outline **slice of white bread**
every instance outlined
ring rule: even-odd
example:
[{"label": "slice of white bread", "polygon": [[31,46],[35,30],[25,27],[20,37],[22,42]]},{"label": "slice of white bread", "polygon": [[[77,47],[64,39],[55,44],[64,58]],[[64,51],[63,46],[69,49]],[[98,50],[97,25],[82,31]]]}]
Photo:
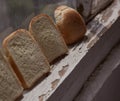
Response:
[{"label": "slice of white bread", "polygon": [[24,88],[29,88],[35,84],[35,82],[43,76],[50,71],[50,66],[46,58],[42,52],[38,44],[34,39],[29,32],[23,29],[20,29],[14,32],[6,38],[3,42],[3,46],[5,49],[9,58],[9,60],[13,68],[22,84]]},{"label": "slice of white bread", "polygon": [[45,55],[50,63],[54,61],[52,60],[54,60],[60,56],[64,54],[68,51],[68,49],[61,34],[56,27],[52,21],[50,17],[44,14],[41,14],[37,16],[32,19],[29,26],[29,30],[30,32],[34,37],[35,38],[42,49]]},{"label": "slice of white bread", "polygon": [[54,14],[57,26],[61,32],[66,43],[67,44],[72,44],[78,41],[79,40],[80,40],[84,37],[86,30],[86,26],[84,21],[80,14],[75,10],[67,6],[61,5],[62,6],[58,6],[55,11]]},{"label": "slice of white bread", "polygon": [[2,54],[0,50],[0,101],[13,101],[22,94],[23,90],[23,89],[15,74],[12,69],[12,68],[6,59]]}]

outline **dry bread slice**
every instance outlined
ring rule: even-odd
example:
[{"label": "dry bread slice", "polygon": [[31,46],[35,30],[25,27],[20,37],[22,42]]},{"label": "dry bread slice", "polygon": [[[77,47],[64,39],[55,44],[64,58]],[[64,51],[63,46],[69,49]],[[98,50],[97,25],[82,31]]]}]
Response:
[{"label": "dry bread slice", "polygon": [[84,21],[81,15],[75,10],[74,9],[64,5],[60,5],[62,6],[58,6],[55,11],[54,14],[56,21],[57,26],[61,32],[66,43],[67,44],[72,44],[82,39],[84,36],[86,32],[86,26]]},{"label": "dry bread slice", "polygon": [[68,50],[63,38],[61,35],[61,33],[59,32],[54,24],[50,18],[50,17],[44,14],[41,14],[37,16],[32,19],[29,26],[29,30],[34,37],[37,41],[42,49],[49,62],[51,62],[60,56],[66,53]]},{"label": "dry bread slice", "polygon": [[23,29],[21,29],[14,32],[5,39],[3,43],[3,47],[4,47],[8,55],[9,59],[10,62],[13,68],[21,82],[24,88],[29,88],[34,85],[35,82],[45,74],[49,72],[50,70],[50,68],[49,63],[48,63],[46,58],[42,52],[39,46],[32,36],[31,36],[29,32]]},{"label": "dry bread slice", "polygon": [[16,76],[11,67],[8,63],[7,61],[2,54],[0,50],[0,101],[13,101],[22,94],[23,90],[22,86],[21,85]]}]

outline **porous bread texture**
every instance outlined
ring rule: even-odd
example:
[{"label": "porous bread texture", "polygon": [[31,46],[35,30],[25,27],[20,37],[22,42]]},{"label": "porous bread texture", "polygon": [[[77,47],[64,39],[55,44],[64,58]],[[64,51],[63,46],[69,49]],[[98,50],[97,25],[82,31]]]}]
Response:
[{"label": "porous bread texture", "polygon": [[64,39],[67,45],[68,44],[72,44],[82,39],[84,36],[86,32],[86,26],[84,21],[80,14],[75,10],[67,6],[62,5],[58,7],[57,7],[54,13],[54,14],[56,21],[57,26],[62,34]]},{"label": "porous bread texture", "polygon": [[9,60],[13,68],[21,82],[24,88],[29,88],[34,85],[35,82],[45,74],[49,72],[50,70],[50,66],[46,58],[42,52],[39,46],[35,40],[34,39],[29,32],[23,29],[21,29],[14,32],[5,39],[3,43],[3,46],[7,52],[9,56]]},{"label": "porous bread texture", "polygon": [[40,14],[40,15],[34,17],[31,21],[29,26],[29,30],[34,37],[37,41],[42,49],[45,55],[50,63],[54,61],[52,60],[54,60],[60,56],[64,54],[68,51],[68,49],[61,34],[58,30],[57,28],[52,21],[50,17],[44,14]]},{"label": "porous bread texture", "polygon": [[8,62],[4,57],[1,52],[0,50],[0,101],[13,101],[22,94],[23,90],[23,89],[15,74],[12,69],[12,68],[9,64]]}]

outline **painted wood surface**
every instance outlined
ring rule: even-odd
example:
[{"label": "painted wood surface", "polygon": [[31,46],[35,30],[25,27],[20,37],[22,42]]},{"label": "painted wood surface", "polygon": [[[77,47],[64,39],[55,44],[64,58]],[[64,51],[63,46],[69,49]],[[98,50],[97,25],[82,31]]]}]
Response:
[{"label": "painted wood surface", "polygon": [[22,97],[21,101],[46,101],[50,96],[56,89],[72,71],[78,63],[85,55],[89,50],[99,39],[108,28],[110,28],[110,27],[120,15],[120,0],[115,0],[113,4],[96,16],[87,26],[88,30],[85,37],[82,42],[79,42],[74,45],[70,47],[69,46],[69,51],[68,55],[63,58],[55,63],[54,65],[51,65],[51,74],[41,82],[37,84],[34,88],[28,91],[24,91],[23,98]]},{"label": "painted wood surface", "polygon": [[[86,84],[87,80],[90,81],[91,79],[89,80],[88,80],[90,76],[98,69],[98,70],[103,68],[101,67],[102,68],[97,68],[99,65],[103,63],[108,55],[113,48],[114,50],[114,45],[115,47],[117,43],[120,43],[120,33],[119,35],[120,29],[120,16],[117,21],[112,25],[112,27],[107,30],[100,38],[96,43],[88,52],[77,65],[74,69],[63,82],[56,90],[48,99],[47,101],[74,101],[74,100],[78,94],[81,94],[82,89],[83,91],[83,86]],[[94,91],[92,91],[93,89],[91,91],[91,97],[95,96],[95,93],[93,93]],[[110,70],[108,70],[107,77],[110,73]],[[114,65],[110,65],[113,66],[110,68],[115,68]],[[95,72],[94,78],[97,76]],[[89,95],[86,95],[85,97],[86,99]],[[100,84],[104,82],[99,82],[99,84]],[[90,86],[88,85],[87,85],[88,88]],[[119,63],[116,61],[117,62],[116,65]],[[96,91],[96,90],[94,87],[95,91]],[[106,78],[101,78],[104,79]],[[99,86],[101,85],[97,85]],[[86,89],[86,85],[85,87]],[[91,89],[91,86],[90,87]]]},{"label": "painted wood surface", "polygon": [[[102,89],[103,91],[103,88],[102,88],[110,76],[111,76],[115,69],[118,69],[120,66],[120,54],[119,56],[120,52],[120,40],[117,45],[114,46],[105,58],[104,61],[102,61],[100,65],[96,67],[96,68],[91,74],[82,87],[82,89],[78,95],[75,99],[74,101],[93,101],[93,100]],[[118,31],[116,31],[118,34],[119,36],[119,31],[120,31],[117,27],[116,29],[118,29]],[[115,24],[118,25],[120,26],[120,18],[119,20],[119,24]],[[115,85],[114,82],[110,82],[114,84],[112,85]],[[115,97],[115,95],[113,96],[112,94],[111,96]],[[100,100],[102,101],[106,101],[106,100]],[[115,87],[111,88],[114,89],[114,88]],[[113,100],[110,100],[110,101],[113,101]],[[115,101],[119,101],[117,100],[115,100]],[[119,86],[118,87],[119,89]],[[109,101],[109,100],[107,100],[108,101]]]}]

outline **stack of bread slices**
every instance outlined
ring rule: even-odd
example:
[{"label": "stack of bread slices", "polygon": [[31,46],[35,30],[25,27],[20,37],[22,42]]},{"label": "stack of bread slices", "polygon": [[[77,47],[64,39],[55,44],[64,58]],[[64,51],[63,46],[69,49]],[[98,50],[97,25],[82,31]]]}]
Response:
[{"label": "stack of bread slices", "polygon": [[[25,29],[19,29],[16,31],[12,33],[4,39],[3,44],[3,48],[4,52],[0,52],[0,101],[13,101],[21,95],[23,91],[23,89],[27,89],[32,87],[36,82],[39,79],[43,77],[50,72],[50,65],[54,60],[62,55],[66,54],[68,51],[67,45],[65,44],[71,44],[75,42],[83,37],[86,30],[86,28],[83,20],[79,14],[73,9],[66,6],[61,6],[63,7],[58,7],[55,12],[56,20],[57,25],[54,24],[50,17],[44,14],[40,14],[40,15],[34,17],[31,21],[29,27],[29,32]],[[59,22],[58,20],[59,17]]]}]

